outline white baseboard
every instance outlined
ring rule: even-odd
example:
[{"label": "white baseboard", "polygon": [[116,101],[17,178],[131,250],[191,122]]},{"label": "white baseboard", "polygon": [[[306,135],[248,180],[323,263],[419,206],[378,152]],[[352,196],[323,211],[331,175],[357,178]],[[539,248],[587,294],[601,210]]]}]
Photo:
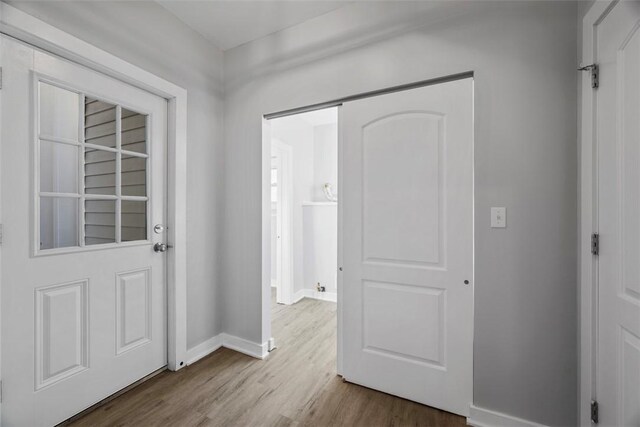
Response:
[{"label": "white baseboard", "polygon": [[476,427],[546,427],[544,425],[505,414],[471,405],[470,410],[470,415],[467,421],[468,425]]},{"label": "white baseboard", "polygon": [[222,334],[220,334],[211,338],[196,346],[192,348],[187,351],[187,366],[192,364],[215,351],[223,345]]},{"label": "white baseboard", "polygon": [[238,337],[224,333],[222,334],[222,346],[245,354],[256,358],[263,359],[268,355],[268,342],[263,343],[261,344],[249,341],[239,337]]},{"label": "white baseboard", "polygon": [[305,296],[305,289],[295,292],[292,299],[292,304],[294,304],[298,302],[304,298]]},{"label": "white baseboard", "polygon": [[337,293],[335,292],[323,292],[311,291],[312,295],[309,297],[311,298],[320,300],[333,302],[337,302]]},{"label": "white baseboard", "polygon": [[320,300],[333,302],[337,302],[337,292],[320,292],[310,289],[303,289],[298,291],[294,294],[293,301],[294,304],[304,298],[310,298]]},{"label": "white baseboard", "polygon": [[268,342],[261,344],[255,343],[229,334],[221,333],[192,348],[187,351],[187,365],[191,365],[199,360],[212,353],[221,347],[224,347],[260,359],[264,359],[268,354]]}]

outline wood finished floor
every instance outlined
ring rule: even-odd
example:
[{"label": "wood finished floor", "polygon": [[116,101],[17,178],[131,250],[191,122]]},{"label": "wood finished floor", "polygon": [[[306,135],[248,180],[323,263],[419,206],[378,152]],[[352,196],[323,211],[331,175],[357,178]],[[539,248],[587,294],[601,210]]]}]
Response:
[{"label": "wood finished floor", "polygon": [[276,305],[272,300],[272,327],[278,348],[263,361],[223,348],[192,365],[177,372],[164,372],[70,424],[74,426],[317,426],[431,426],[454,427],[466,425],[465,418],[342,381],[335,373],[336,357],[336,303],[304,299],[293,306]]}]

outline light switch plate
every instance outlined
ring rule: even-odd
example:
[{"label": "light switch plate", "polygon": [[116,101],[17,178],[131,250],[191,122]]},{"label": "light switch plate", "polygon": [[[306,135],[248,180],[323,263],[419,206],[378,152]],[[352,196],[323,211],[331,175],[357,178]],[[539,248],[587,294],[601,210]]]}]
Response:
[{"label": "light switch plate", "polygon": [[506,228],[506,207],[491,207],[491,228]]}]

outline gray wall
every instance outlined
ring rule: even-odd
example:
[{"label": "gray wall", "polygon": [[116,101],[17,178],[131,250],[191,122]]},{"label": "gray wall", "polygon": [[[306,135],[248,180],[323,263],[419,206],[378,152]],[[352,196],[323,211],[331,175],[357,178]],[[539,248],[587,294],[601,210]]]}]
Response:
[{"label": "gray wall", "polygon": [[188,192],[187,196],[188,280],[187,286],[188,306],[188,348],[192,347],[221,332],[219,264],[222,222],[221,207],[224,174],[223,165],[223,79],[222,53],[155,2],[29,2],[17,1],[10,4],[123,59],[187,89],[188,93]]},{"label": "gray wall", "polygon": [[[268,281],[261,273],[261,115],[267,113],[385,87],[468,70],[475,70],[475,157],[476,249],[474,378],[474,402],[478,406],[550,425],[574,425],[576,421],[576,230],[577,226],[576,59],[576,4],[571,2],[477,2],[473,4],[454,2],[419,16],[424,21],[408,29],[396,27],[368,38],[351,31],[348,8],[225,52],[225,156],[226,168],[223,275],[224,331],[258,343],[267,340],[270,326],[262,324],[262,314],[267,308],[260,298]],[[401,9],[419,7],[412,3],[395,3],[392,10],[379,5],[355,5],[372,9],[359,16],[373,22],[385,13],[392,15]],[[489,227],[490,206],[507,206],[509,228],[500,231]]]},{"label": "gray wall", "polygon": [[[189,92],[188,201],[188,342],[189,348],[223,331],[261,344],[269,337],[269,326],[262,324],[261,226],[261,114],[379,88],[467,70],[475,70],[476,108],[476,281],[474,368],[474,402],[478,406],[550,425],[576,424],[576,239],[577,222],[576,71],[576,3],[506,2],[395,3],[389,10],[384,4],[360,4],[332,12],[310,22],[225,52],[225,96],[223,108],[222,54],[158,5],[151,2],[11,2],[15,6],[124,59],[186,88]],[[490,206],[507,206],[509,217],[507,230],[489,229]],[[383,18],[394,24],[376,33],[371,27]],[[369,35],[351,29],[359,23],[366,27]]]}]

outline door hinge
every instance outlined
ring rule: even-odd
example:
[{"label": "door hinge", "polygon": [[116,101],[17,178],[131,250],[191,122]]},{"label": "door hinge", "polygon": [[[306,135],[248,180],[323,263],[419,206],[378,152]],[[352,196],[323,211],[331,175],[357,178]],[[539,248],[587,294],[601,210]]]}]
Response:
[{"label": "door hinge", "polygon": [[591,86],[594,90],[595,89],[599,87],[599,69],[598,65],[594,63],[589,65],[578,68],[579,71],[589,71],[591,74]]},{"label": "door hinge", "polygon": [[3,83],[3,69],[4,68],[0,67],[0,89],[2,89]]},{"label": "door hinge", "polygon": [[594,255],[599,255],[600,242],[599,241],[599,234],[594,232],[591,236],[591,253]]},{"label": "door hinge", "polygon": [[591,419],[591,421],[595,424],[599,423],[598,422],[599,416],[598,402],[592,399],[590,407]]}]

